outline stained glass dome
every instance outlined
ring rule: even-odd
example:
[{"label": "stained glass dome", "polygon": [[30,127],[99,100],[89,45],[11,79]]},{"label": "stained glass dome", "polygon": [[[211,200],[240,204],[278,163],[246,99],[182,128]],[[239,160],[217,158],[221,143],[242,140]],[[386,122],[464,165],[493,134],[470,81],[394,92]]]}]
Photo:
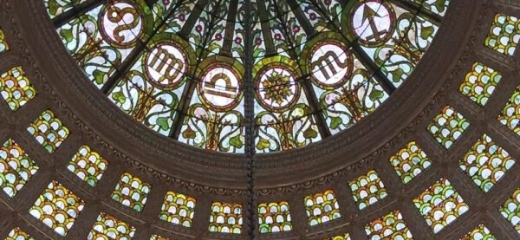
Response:
[{"label": "stained glass dome", "polygon": [[[79,0],[45,0],[48,12],[66,48],[94,85],[123,111],[152,130],[187,144],[205,149],[231,153],[243,153],[247,136],[254,138],[256,153],[263,153],[294,149],[316,142],[349,128],[377,109],[412,73],[433,40],[450,1],[397,0],[393,1],[366,0],[358,1],[334,0],[315,1],[307,0],[253,0],[246,13],[244,0],[205,1],[201,0],[135,0],[113,1]],[[245,125],[250,121],[254,129],[246,134]]]}]

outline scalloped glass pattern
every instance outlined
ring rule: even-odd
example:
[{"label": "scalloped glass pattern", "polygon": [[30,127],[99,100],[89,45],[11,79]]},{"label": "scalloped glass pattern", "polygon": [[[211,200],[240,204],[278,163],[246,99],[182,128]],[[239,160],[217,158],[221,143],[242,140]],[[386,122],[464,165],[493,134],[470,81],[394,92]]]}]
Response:
[{"label": "scalloped glass pattern", "polygon": [[381,218],[375,220],[371,222],[365,226],[365,231],[367,235],[370,240],[389,239],[413,239],[412,235],[410,231],[406,225],[400,212],[397,210],[388,214]]},{"label": "scalloped glass pattern", "polygon": [[16,227],[10,231],[6,239],[4,240],[36,240],[18,227]]},{"label": "scalloped glass pattern", "polygon": [[474,102],[482,106],[484,106],[487,102],[493,93],[496,87],[500,81],[502,77],[500,73],[489,67],[477,62],[473,64],[472,69],[469,73],[467,73],[463,82],[460,86],[459,91],[470,99]]},{"label": "scalloped glass pattern", "polygon": [[286,232],[290,232],[292,228],[291,219],[288,202],[283,201],[281,202],[261,203],[258,206],[259,229],[261,233]]},{"label": "scalloped glass pattern", "polygon": [[461,240],[474,240],[478,239],[493,240],[497,240],[491,233],[487,227],[483,224],[479,224],[476,228],[460,239]]},{"label": "scalloped glass pattern", "polygon": [[505,14],[496,14],[493,22],[490,28],[489,33],[485,40],[485,46],[490,48],[500,53],[512,56],[516,49],[518,43],[520,39],[520,22],[518,18],[514,16],[510,16]]},{"label": "scalloped glass pattern", "polygon": [[413,141],[408,143],[406,147],[401,149],[398,153],[394,155],[390,158],[390,162],[397,174],[401,179],[403,183],[407,183],[417,176],[431,165],[431,160],[427,156],[425,152],[419,147],[415,141]]},{"label": "scalloped glass pattern", "polygon": [[512,195],[499,209],[499,210],[503,217],[513,225],[518,234],[520,234],[520,188],[519,188],[515,190],[515,191]]},{"label": "scalloped glass pattern", "polygon": [[5,35],[2,29],[0,29],[0,53],[5,52],[9,50],[9,45],[6,40]]},{"label": "scalloped glass pattern", "polygon": [[343,235],[338,235],[330,238],[326,238],[322,240],[351,240],[351,239],[348,233],[347,233]]},{"label": "scalloped glass pattern", "polygon": [[339,210],[339,206],[333,190],[327,190],[322,193],[317,193],[313,195],[306,196],[304,200],[306,211],[308,218],[308,222],[309,226],[315,226],[341,217]]},{"label": "scalloped glass pattern", "polygon": [[111,196],[112,199],[119,202],[124,206],[129,207],[138,212],[142,212],[146,203],[148,194],[151,190],[151,185],[132,175],[128,173],[124,173],[121,177],[119,182],[116,186]]},{"label": "scalloped glass pattern", "polygon": [[385,188],[383,183],[375,170],[371,170],[365,175],[363,175],[352,181],[349,181],[349,183],[354,199],[360,210],[361,210],[371,205],[384,198],[388,195]]},{"label": "scalloped glass pattern", "polygon": [[460,167],[473,181],[482,191],[487,192],[497,183],[514,164],[515,160],[511,158],[508,152],[501,147],[495,144],[488,135],[484,134],[465,155],[463,159],[459,163]]},{"label": "scalloped glass pattern", "polygon": [[62,236],[66,236],[68,232],[83,209],[85,204],[85,202],[65,187],[56,181],[52,181],[47,187],[42,195],[41,194],[30,210],[30,214],[41,221],[46,225],[51,228],[57,233]]},{"label": "scalloped glass pattern", "polygon": [[108,161],[100,156],[97,152],[91,150],[89,146],[84,145],[79,148],[77,152],[72,158],[67,167],[67,169],[75,174],[82,180],[86,182],[89,186],[95,187],[97,183],[101,178],[104,172],[108,166]]},{"label": "scalloped glass pattern", "polygon": [[428,126],[428,130],[435,139],[443,146],[448,150],[456,140],[460,138],[460,137],[468,127],[470,124],[462,115],[449,106],[445,106],[440,114],[436,116],[433,122]]},{"label": "scalloped glass pattern", "polygon": [[510,98],[506,105],[504,107],[501,113],[498,117],[498,119],[501,123],[514,132],[518,135],[520,135],[520,128],[519,124],[520,120],[520,86],[518,86],[516,90]]},{"label": "scalloped glass pattern", "polygon": [[121,240],[128,240],[132,239],[136,232],[136,228],[108,214],[101,212],[94,223],[90,232],[87,239],[107,239],[107,236],[110,236],[110,239]]},{"label": "scalloped glass pattern", "polygon": [[62,143],[69,135],[69,129],[62,124],[61,120],[57,118],[51,110],[46,110],[36,119],[30,125],[27,129],[29,133],[33,135],[38,143],[44,147],[49,153],[53,153]]},{"label": "scalloped glass pattern", "polygon": [[39,168],[23,149],[12,139],[8,139],[0,148],[0,186],[5,193],[11,198],[15,196],[38,170]]},{"label": "scalloped glass pattern", "polygon": [[239,234],[242,232],[242,205],[235,203],[213,202],[211,206],[211,211],[209,229],[210,232],[226,233]]},{"label": "scalloped glass pattern", "polygon": [[[225,1],[179,0],[157,1],[139,0],[129,1],[43,0],[62,43],[93,85],[98,88],[119,108],[138,122],[161,134],[202,149],[230,153],[245,153],[245,122],[252,121],[258,130],[254,136],[255,152],[265,153],[295,149],[321,140],[349,128],[377,109],[411,75],[434,40],[450,1],[445,0],[429,1],[407,0],[406,4],[389,1],[315,1],[305,0],[283,1],[253,1],[249,12],[245,13],[245,1]],[[246,119],[246,94],[250,94],[253,114]],[[254,91],[244,93],[246,78],[254,84]],[[244,15],[250,15],[253,23],[251,27],[245,27]]]},{"label": "scalloped glass pattern", "polygon": [[433,232],[437,233],[454,221],[461,215],[467,212],[469,208],[462,198],[447,179],[442,178],[416,198],[413,201],[420,213],[424,218],[426,222]]},{"label": "scalloped glass pattern", "polygon": [[36,90],[31,84],[30,80],[25,76],[25,73],[22,67],[15,67],[10,70],[0,75],[0,93],[12,111],[16,111],[17,110],[24,105],[29,101],[34,98],[36,94]]},{"label": "scalloped glass pattern", "polygon": [[181,225],[185,227],[191,227],[193,219],[194,211],[196,203],[196,199],[182,194],[171,191],[168,191],[165,196],[164,200],[159,217],[161,220],[169,222],[176,225]]}]

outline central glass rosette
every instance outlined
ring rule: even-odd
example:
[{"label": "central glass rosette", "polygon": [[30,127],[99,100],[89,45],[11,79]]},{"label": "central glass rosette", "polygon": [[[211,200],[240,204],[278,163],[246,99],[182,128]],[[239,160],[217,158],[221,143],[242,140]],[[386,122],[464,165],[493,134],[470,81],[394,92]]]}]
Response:
[{"label": "central glass rosette", "polygon": [[[253,11],[245,13],[243,0],[200,1],[196,0],[133,0],[111,1],[73,0],[45,0],[49,13],[67,49],[93,83],[116,105],[133,118],[159,133],[196,147],[223,152],[244,153],[245,94],[253,95],[256,153],[262,153],[294,149],[320,140],[350,127],[378,108],[410,75],[432,42],[447,8],[448,1],[397,0],[393,1],[363,0],[354,1],[328,0],[251,0]],[[253,55],[245,55],[245,18],[252,18]],[[245,79],[251,79],[255,92],[244,92]],[[246,62],[253,62],[252,76],[244,76]]]}]

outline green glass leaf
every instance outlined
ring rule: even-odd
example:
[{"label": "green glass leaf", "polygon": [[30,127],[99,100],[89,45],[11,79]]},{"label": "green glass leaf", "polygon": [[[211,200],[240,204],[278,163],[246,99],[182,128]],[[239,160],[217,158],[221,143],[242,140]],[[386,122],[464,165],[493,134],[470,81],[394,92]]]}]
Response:
[{"label": "green glass leaf", "polygon": [[421,38],[426,39],[427,39],[431,36],[432,36],[434,32],[434,28],[431,26],[427,26],[429,27],[423,27],[421,31]]},{"label": "green glass leaf", "polygon": [[54,16],[55,14],[56,16],[57,10],[59,8],[59,4],[54,0],[50,0],[48,3],[48,9],[50,14]]},{"label": "green glass leaf", "polygon": [[62,28],[60,31],[60,35],[68,42],[74,41],[73,40],[73,38],[72,29],[66,29]]},{"label": "green glass leaf", "polygon": [[117,92],[113,93],[112,98],[117,102],[122,104],[123,103],[126,101],[126,98],[123,93],[119,91],[120,92]]},{"label": "green glass leaf", "polygon": [[196,136],[195,132],[189,127],[182,133],[182,136],[187,139],[194,139]]},{"label": "green glass leaf", "polygon": [[163,130],[165,131],[169,129],[168,119],[169,120],[167,117],[160,117],[158,118],[157,119],[157,123],[160,127],[162,131]]},{"label": "green glass leaf", "polygon": [[103,83],[105,79],[106,73],[98,70],[94,70],[93,73],[94,79],[95,77],[95,82],[98,84],[103,84]]},{"label": "green glass leaf", "polygon": [[241,137],[240,135],[236,135],[236,136],[231,138],[229,144],[230,142],[230,145],[235,147],[238,148],[242,148],[243,144],[242,139],[241,141]]},{"label": "green glass leaf", "polygon": [[331,121],[330,126],[331,129],[336,129],[343,123],[341,118],[339,117],[331,117]]},{"label": "green glass leaf", "polygon": [[374,89],[370,94],[369,96],[370,100],[375,101],[379,100],[379,99],[383,98],[384,94],[384,92],[380,90]]},{"label": "green glass leaf", "polygon": [[304,132],[304,137],[308,139],[317,137],[317,133],[314,129],[310,128],[305,131]]},{"label": "green glass leaf", "polygon": [[403,74],[404,76],[404,70],[400,68],[397,69],[393,71],[392,72],[393,77],[392,75],[392,77],[394,82],[400,82],[402,79]]},{"label": "green glass leaf", "polygon": [[261,150],[268,149],[270,146],[270,144],[268,140],[261,138],[260,139],[256,146],[257,148],[257,149]]}]

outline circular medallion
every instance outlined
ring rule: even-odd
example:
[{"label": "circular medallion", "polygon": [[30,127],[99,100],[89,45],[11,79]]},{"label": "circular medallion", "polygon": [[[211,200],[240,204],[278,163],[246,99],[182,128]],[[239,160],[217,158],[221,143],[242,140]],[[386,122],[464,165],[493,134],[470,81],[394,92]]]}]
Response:
[{"label": "circular medallion", "polygon": [[257,97],[260,101],[259,101],[262,106],[269,110],[278,111],[282,111],[293,106],[297,101],[299,97],[299,87],[291,70],[283,66],[277,65],[268,68],[264,68],[258,75],[256,79]]},{"label": "circular medallion", "polygon": [[349,51],[344,51],[345,47],[335,41],[319,42],[312,50],[310,57],[309,66],[311,73],[313,82],[318,85],[324,88],[337,88],[344,84],[351,76],[353,68],[353,57]]},{"label": "circular medallion", "polygon": [[350,26],[352,31],[359,40],[361,44],[368,46],[380,46],[389,40],[392,36],[395,28],[396,20],[395,14],[392,8],[389,4],[378,1],[367,1],[365,2],[361,2],[355,5],[352,11],[352,18],[350,22]]},{"label": "circular medallion", "polygon": [[201,95],[204,102],[212,107],[216,111],[225,111],[230,110],[237,106],[240,101],[241,91],[241,83],[234,71],[227,66],[217,65],[209,66],[207,71],[203,74],[201,82],[199,85],[199,94]]},{"label": "circular medallion", "polygon": [[108,41],[112,45],[123,48],[133,46],[143,31],[143,17],[140,11],[130,4],[125,2],[119,2],[107,5],[101,12],[99,18],[101,29],[101,33],[104,39]]},{"label": "circular medallion", "polygon": [[166,44],[158,44],[146,54],[145,59],[146,65],[145,69],[147,74],[150,79],[151,84],[161,89],[169,89],[174,88],[181,83],[187,68],[187,62],[184,55],[177,46],[172,43]]}]

